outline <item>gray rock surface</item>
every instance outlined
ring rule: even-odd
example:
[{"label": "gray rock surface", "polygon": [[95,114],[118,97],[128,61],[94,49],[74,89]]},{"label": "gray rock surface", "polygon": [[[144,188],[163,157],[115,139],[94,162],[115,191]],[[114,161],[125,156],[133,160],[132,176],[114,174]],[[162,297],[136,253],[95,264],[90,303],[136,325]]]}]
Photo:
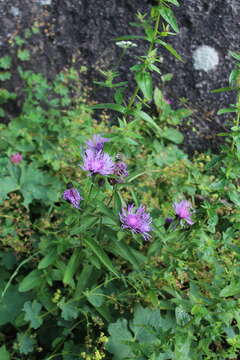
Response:
[{"label": "gray rock surface", "polygon": [[[211,94],[212,89],[228,86],[228,79],[230,72],[233,68],[234,61],[229,55],[229,50],[236,51],[240,51],[240,0],[184,0],[182,2],[183,6],[176,9],[176,15],[180,29],[180,33],[175,38],[171,38],[171,42],[175,49],[181,54],[184,59],[183,63],[176,61],[173,57],[169,58],[163,65],[166,71],[171,70],[174,74],[174,78],[169,84],[167,89],[169,98],[176,99],[180,97],[184,97],[189,99],[189,106],[194,109],[193,120],[193,127],[197,130],[193,132],[190,127],[185,129],[186,137],[190,148],[195,149],[203,149],[211,146],[216,147],[220,139],[215,134],[225,130],[225,120],[231,116],[224,117],[216,114],[219,109],[235,101],[235,94],[230,92],[225,93]],[[202,46],[212,47],[218,56],[218,64],[209,70],[206,57],[201,69],[194,67],[196,52]],[[214,53],[212,59],[207,59],[214,64]]]},{"label": "gray rock surface", "polygon": [[[83,65],[89,67],[85,82],[91,85],[93,80],[102,79],[98,70],[111,68],[115,66],[121,50],[115,45],[114,38],[123,35],[136,33],[140,35],[140,30],[129,25],[129,22],[134,21],[137,10],[144,12],[148,11],[151,0],[0,0],[0,51],[1,55],[14,51],[10,46],[12,39],[34,23],[40,27],[40,33],[27,41],[31,54],[31,66],[34,71],[42,71],[50,80],[62,69],[73,64],[78,68]],[[184,122],[182,127],[186,135],[186,143],[189,150],[203,149],[218,143],[217,132],[225,130],[224,118],[216,115],[217,110],[234,101],[234,93],[211,94],[210,90],[227,85],[228,76],[234,64],[228,54],[228,50],[239,50],[240,37],[239,24],[240,0],[183,0],[181,8],[175,8],[180,29],[180,33],[176,36],[168,39],[184,59],[183,64],[159,48],[165,59],[161,65],[164,73],[173,73],[174,77],[165,87],[166,96],[173,101],[173,106],[179,106],[178,98],[185,98],[189,100],[188,104],[194,111],[191,124]],[[140,41],[137,47],[128,52],[120,68],[122,80],[131,79],[130,66],[136,62],[136,56],[143,55],[147,45]],[[109,92],[95,89],[92,95],[100,102],[109,101]],[[9,86],[16,90],[20,87],[16,77]],[[18,111],[16,103],[14,109],[9,109],[10,117]],[[198,64],[205,61],[202,67]]]}]

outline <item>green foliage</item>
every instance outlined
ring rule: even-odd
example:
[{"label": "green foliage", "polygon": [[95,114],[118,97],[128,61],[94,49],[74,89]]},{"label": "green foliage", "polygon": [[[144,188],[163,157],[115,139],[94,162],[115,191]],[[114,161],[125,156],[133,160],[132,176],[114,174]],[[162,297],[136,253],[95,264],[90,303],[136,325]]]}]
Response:
[{"label": "green foliage", "polygon": [[[236,104],[220,112],[234,113],[233,125],[227,134],[225,146],[218,155],[210,153],[196,154],[191,158],[178,146],[184,142],[180,127],[193,112],[186,106],[172,106],[165,97],[164,82],[174,80],[171,74],[162,74],[159,53],[159,44],[180,60],[180,56],[165,39],[179,30],[171,5],[179,5],[177,0],[157,0],[149,15],[138,13],[138,22],[133,24],[143,31],[143,35],[125,35],[118,40],[146,41],[149,46],[147,53],[138,58],[130,73],[136,84],[132,95],[126,95],[127,82],[119,80],[116,68],[100,72],[106,79],[96,84],[112,89],[112,100],[104,104],[86,105],[86,94],[81,84],[81,74],[71,68],[62,72],[50,83],[43,75],[27,70],[30,53],[27,49],[28,39],[40,30],[36,27],[26,30],[23,37],[15,36],[16,58],[20,61],[25,61],[24,68],[19,65],[17,69],[22,86],[17,95],[2,87],[0,91],[0,102],[3,106],[17,99],[21,104],[19,114],[11,118],[9,125],[1,124],[0,189],[0,243],[0,335],[3,344],[0,348],[0,359],[89,360],[113,359],[160,360],[210,360],[237,359],[239,355],[240,319],[238,310],[240,301],[239,272],[240,249],[239,244],[240,214],[239,177],[240,166],[239,113],[239,92]],[[90,176],[82,168],[86,143],[95,133],[108,138],[104,148],[116,165],[123,160],[128,166],[128,175],[120,182],[116,174]],[[126,206],[133,203],[137,206],[144,205],[152,220],[151,241],[145,241],[140,232],[123,227],[119,215]],[[193,208],[191,224],[174,210],[174,203],[184,199],[190,201]],[[7,83],[12,73],[12,58],[6,56],[0,59],[0,81]],[[63,191],[70,187],[77,188],[82,198],[79,209],[63,199]],[[105,112],[100,123],[93,120],[92,109],[110,109],[117,113],[117,120],[110,122]],[[239,63],[230,75],[230,89],[238,92]],[[159,76],[158,89],[153,86],[152,73]],[[11,156],[18,152],[23,159],[16,163]],[[239,62],[239,54],[232,53],[233,58]],[[128,43],[124,50],[133,51]],[[5,116],[4,110],[0,108],[0,116]]]}]

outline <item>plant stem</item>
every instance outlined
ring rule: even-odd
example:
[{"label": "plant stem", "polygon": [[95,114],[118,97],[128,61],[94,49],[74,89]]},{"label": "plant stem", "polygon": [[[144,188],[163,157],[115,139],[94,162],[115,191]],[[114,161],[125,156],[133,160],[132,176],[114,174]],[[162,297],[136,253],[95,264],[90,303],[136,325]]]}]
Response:
[{"label": "plant stem", "polygon": [[[158,14],[157,19],[155,23],[154,30],[153,38],[151,42],[148,50],[146,59],[144,63],[144,65],[142,71],[144,72],[146,69],[148,64],[147,62],[149,54],[153,51],[155,42],[155,40],[158,34],[158,30],[160,21],[160,14]],[[135,99],[137,96],[140,89],[138,85],[137,85],[129,101],[129,103],[127,107],[127,112],[130,111],[135,100]]]}]

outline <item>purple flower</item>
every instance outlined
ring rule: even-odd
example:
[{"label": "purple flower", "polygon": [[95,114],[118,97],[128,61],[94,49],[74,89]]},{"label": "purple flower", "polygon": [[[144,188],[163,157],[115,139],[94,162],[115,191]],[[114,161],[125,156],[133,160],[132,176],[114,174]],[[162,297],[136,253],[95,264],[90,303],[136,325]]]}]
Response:
[{"label": "purple flower", "polygon": [[16,153],[12,155],[11,154],[10,159],[12,163],[17,164],[21,162],[23,158],[22,155],[23,154],[17,153]]},{"label": "purple flower", "polygon": [[80,200],[84,200],[83,199],[80,195],[77,189],[73,188],[72,188],[65,190],[63,194],[63,199],[71,203],[73,207],[78,208],[79,208]]},{"label": "purple flower", "polygon": [[89,140],[86,143],[89,149],[94,150],[98,152],[98,151],[102,150],[105,142],[109,142],[110,140],[99,135],[93,135],[93,137]]},{"label": "purple flower", "polygon": [[90,175],[97,174],[106,175],[113,174],[114,172],[114,164],[110,156],[102,151],[101,150],[97,152],[91,149],[87,149],[85,152],[83,160],[84,162],[82,169],[90,172]]},{"label": "purple flower", "polygon": [[172,103],[173,102],[169,99],[165,97],[164,99],[167,104],[171,105]]},{"label": "purple flower", "polygon": [[193,221],[191,219],[191,214],[190,210],[192,207],[191,203],[190,202],[186,200],[183,200],[178,203],[174,203],[174,209],[176,214],[180,219],[184,219],[189,225],[193,225]]},{"label": "purple flower", "polygon": [[152,229],[151,224],[152,220],[149,214],[145,212],[145,208],[144,206],[140,206],[140,207],[136,209],[135,205],[130,205],[126,208],[122,208],[122,213],[119,214],[123,229],[130,229],[132,232],[141,234],[143,236],[144,240],[148,240],[151,236],[148,234]]}]

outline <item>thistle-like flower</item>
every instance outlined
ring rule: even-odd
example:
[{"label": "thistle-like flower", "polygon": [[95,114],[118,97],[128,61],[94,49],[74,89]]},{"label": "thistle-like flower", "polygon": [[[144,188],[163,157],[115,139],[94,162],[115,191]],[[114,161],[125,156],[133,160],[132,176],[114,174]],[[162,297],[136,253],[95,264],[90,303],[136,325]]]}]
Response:
[{"label": "thistle-like flower", "polygon": [[10,159],[12,163],[17,164],[21,162],[23,158],[22,155],[23,154],[17,153],[16,153],[12,155],[11,154]]},{"label": "thistle-like flower", "polygon": [[174,209],[177,216],[181,219],[185,220],[189,225],[193,225],[193,222],[191,218],[191,214],[190,210],[192,207],[191,203],[190,202],[186,200],[183,200],[178,203],[174,203]]},{"label": "thistle-like flower", "polygon": [[105,142],[109,142],[110,140],[99,135],[93,135],[93,137],[89,140],[86,143],[89,149],[94,150],[98,152],[98,151],[102,150]]},{"label": "thistle-like flower", "polygon": [[105,175],[109,175],[114,173],[114,163],[109,155],[101,150],[100,151],[96,151],[89,148],[85,152],[83,159],[84,165],[83,163],[82,169],[86,171],[89,171],[90,175],[98,174]]},{"label": "thistle-like flower", "polygon": [[132,232],[141,234],[143,236],[144,240],[148,240],[152,237],[148,234],[152,229],[151,225],[152,221],[150,214],[146,213],[145,211],[145,207],[141,205],[139,208],[136,208],[135,205],[130,205],[126,208],[122,208],[122,213],[119,214],[123,229],[130,229]]},{"label": "thistle-like flower", "polygon": [[84,199],[80,196],[80,195],[77,189],[73,188],[71,188],[66,190],[65,190],[63,194],[63,199],[71,203],[74,208],[79,208],[80,201]]}]

